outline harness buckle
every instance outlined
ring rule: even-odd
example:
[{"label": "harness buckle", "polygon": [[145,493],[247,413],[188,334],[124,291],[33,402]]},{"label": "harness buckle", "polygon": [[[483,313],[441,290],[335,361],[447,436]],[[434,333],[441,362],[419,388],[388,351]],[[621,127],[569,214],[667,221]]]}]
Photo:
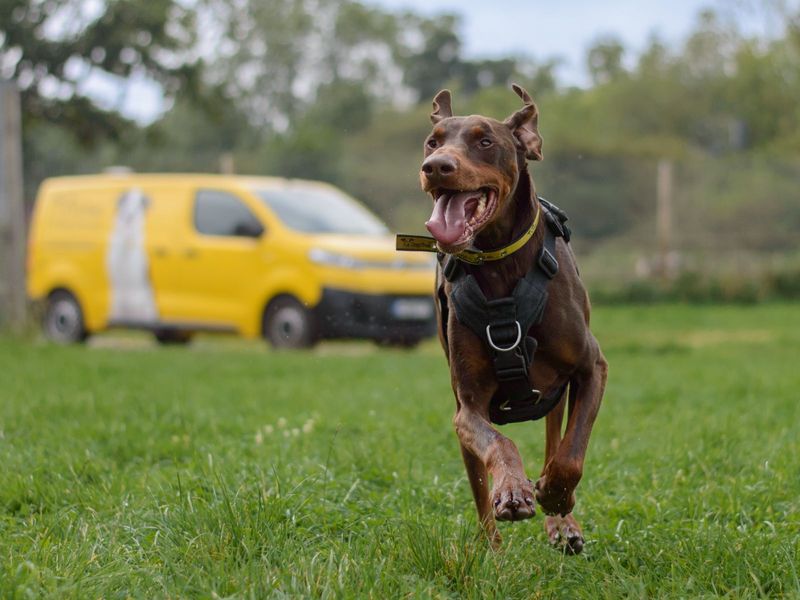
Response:
[{"label": "harness buckle", "polygon": [[491,333],[491,323],[486,326],[486,334],[487,340],[491,348],[492,348],[498,352],[509,352],[518,347],[522,339],[522,329],[519,321],[513,321],[517,329],[517,336],[515,342],[511,345],[504,348],[497,345],[492,338]]},{"label": "harness buckle", "polygon": [[527,381],[528,375],[529,362],[522,348],[518,347],[510,352],[499,353],[495,356],[494,361],[495,372],[498,382],[503,383],[509,383],[517,381]]},{"label": "harness buckle", "polygon": [[557,237],[563,237],[564,233],[562,223],[558,218],[553,212],[548,211],[545,215],[545,219],[548,226],[553,234]]},{"label": "harness buckle", "polygon": [[568,216],[562,209],[543,198],[539,195],[538,200],[547,210],[545,218],[549,227],[556,237],[563,237],[568,244],[571,238],[571,229],[566,223],[568,220]]},{"label": "harness buckle", "polygon": [[559,269],[559,265],[557,260],[549,250],[545,247],[543,247],[538,259],[538,264],[549,279],[553,279],[557,274]]}]

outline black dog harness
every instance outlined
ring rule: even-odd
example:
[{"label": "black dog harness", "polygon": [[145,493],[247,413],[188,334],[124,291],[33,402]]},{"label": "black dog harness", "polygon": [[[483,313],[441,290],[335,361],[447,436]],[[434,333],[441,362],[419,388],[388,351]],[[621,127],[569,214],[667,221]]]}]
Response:
[{"label": "black dog harness", "polygon": [[[460,257],[439,253],[438,257],[444,277],[451,283],[450,301],[458,321],[472,330],[487,346],[492,357],[498,388],[490,404],[490,420],[497,425],[539,419],[549,413],[560,401],[568,385],[564,384],[546,397],[538,390],[531,388],[529,374],[537,347],[537,340],[528,335],[529,330],[541,321],[548,299],[547,285],[557,275],[559,267],[556,257],[556,238],[561,237],[569,243],[571,233],[566,223],[567,215],[560,209],[539,196],[547,226],[543,246],[532,269],[520,280],[509,297],[487,300],[476,279],[463,268],[463,262]],[[446,326],[449,309],[447,296],[440,287],[437,294],[442,314],[442,335],[446,341]],[[402,248],[398,235],[398,250],[412,248]]]}]

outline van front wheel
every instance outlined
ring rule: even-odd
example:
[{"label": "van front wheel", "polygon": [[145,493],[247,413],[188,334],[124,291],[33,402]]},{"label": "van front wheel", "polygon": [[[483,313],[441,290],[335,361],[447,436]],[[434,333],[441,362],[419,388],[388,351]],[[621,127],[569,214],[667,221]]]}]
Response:
[{"label": "van front wheel", "polygon": [[43,319],[43,329],[47,338],[59,344],[72,344],[86,341],[88,334],[85,328],[82,310],[76,298],[70,293],[62,289],[51,294],[48,299]]},{"label": "van front wheel", "polygon": [[266,309],[263,324],[263,334],[266,340],[276,349],[296,349],[312,347],[318,341],[317,327],[312,313],[299,302],[292,297],[279,297],[272,301]]}]

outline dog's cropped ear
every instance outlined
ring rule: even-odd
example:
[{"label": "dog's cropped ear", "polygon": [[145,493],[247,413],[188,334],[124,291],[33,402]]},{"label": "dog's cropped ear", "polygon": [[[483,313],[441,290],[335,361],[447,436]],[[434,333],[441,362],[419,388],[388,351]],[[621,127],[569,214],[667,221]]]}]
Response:
[{"label": "dog's cropped ear", "polygon": [[445,89],[437,93],[433,100],[433,111],[430,116],[431,120],[434,125],[446,118],[453,116],[451,105],[451,94],[449,90]]},{"label": "dog's cropped ear", "polygon": [[538,110],[530,95],[523,88],[516,84],[512,84],[512,89],[524,102],[524,107],[507,118],[504,122],[511,130],[513,134],[525,151],[526,158],[530,160],[542,160],[542,140],[538,128]]}]

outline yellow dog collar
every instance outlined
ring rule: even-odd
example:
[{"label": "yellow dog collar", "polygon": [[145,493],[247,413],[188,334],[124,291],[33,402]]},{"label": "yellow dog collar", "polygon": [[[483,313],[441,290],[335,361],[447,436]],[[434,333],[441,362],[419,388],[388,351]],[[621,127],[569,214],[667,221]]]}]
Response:
[{"label": "yellow dog collar", "polygon": [[[486,262],[496,261],[504,258],[519,250],[528,242],[535,232],[540,220],[541,206],[537,204],[537,211],[534,219],[529,229],[518,238],[504,247],[488,251],[484,251],[474,248],[468,248],[454,255],[457,259],[472,265],[480,265]],[[414,251],[439,252],[436,240],[429,236],[398,234],[396,238],[396,251]]]}]

